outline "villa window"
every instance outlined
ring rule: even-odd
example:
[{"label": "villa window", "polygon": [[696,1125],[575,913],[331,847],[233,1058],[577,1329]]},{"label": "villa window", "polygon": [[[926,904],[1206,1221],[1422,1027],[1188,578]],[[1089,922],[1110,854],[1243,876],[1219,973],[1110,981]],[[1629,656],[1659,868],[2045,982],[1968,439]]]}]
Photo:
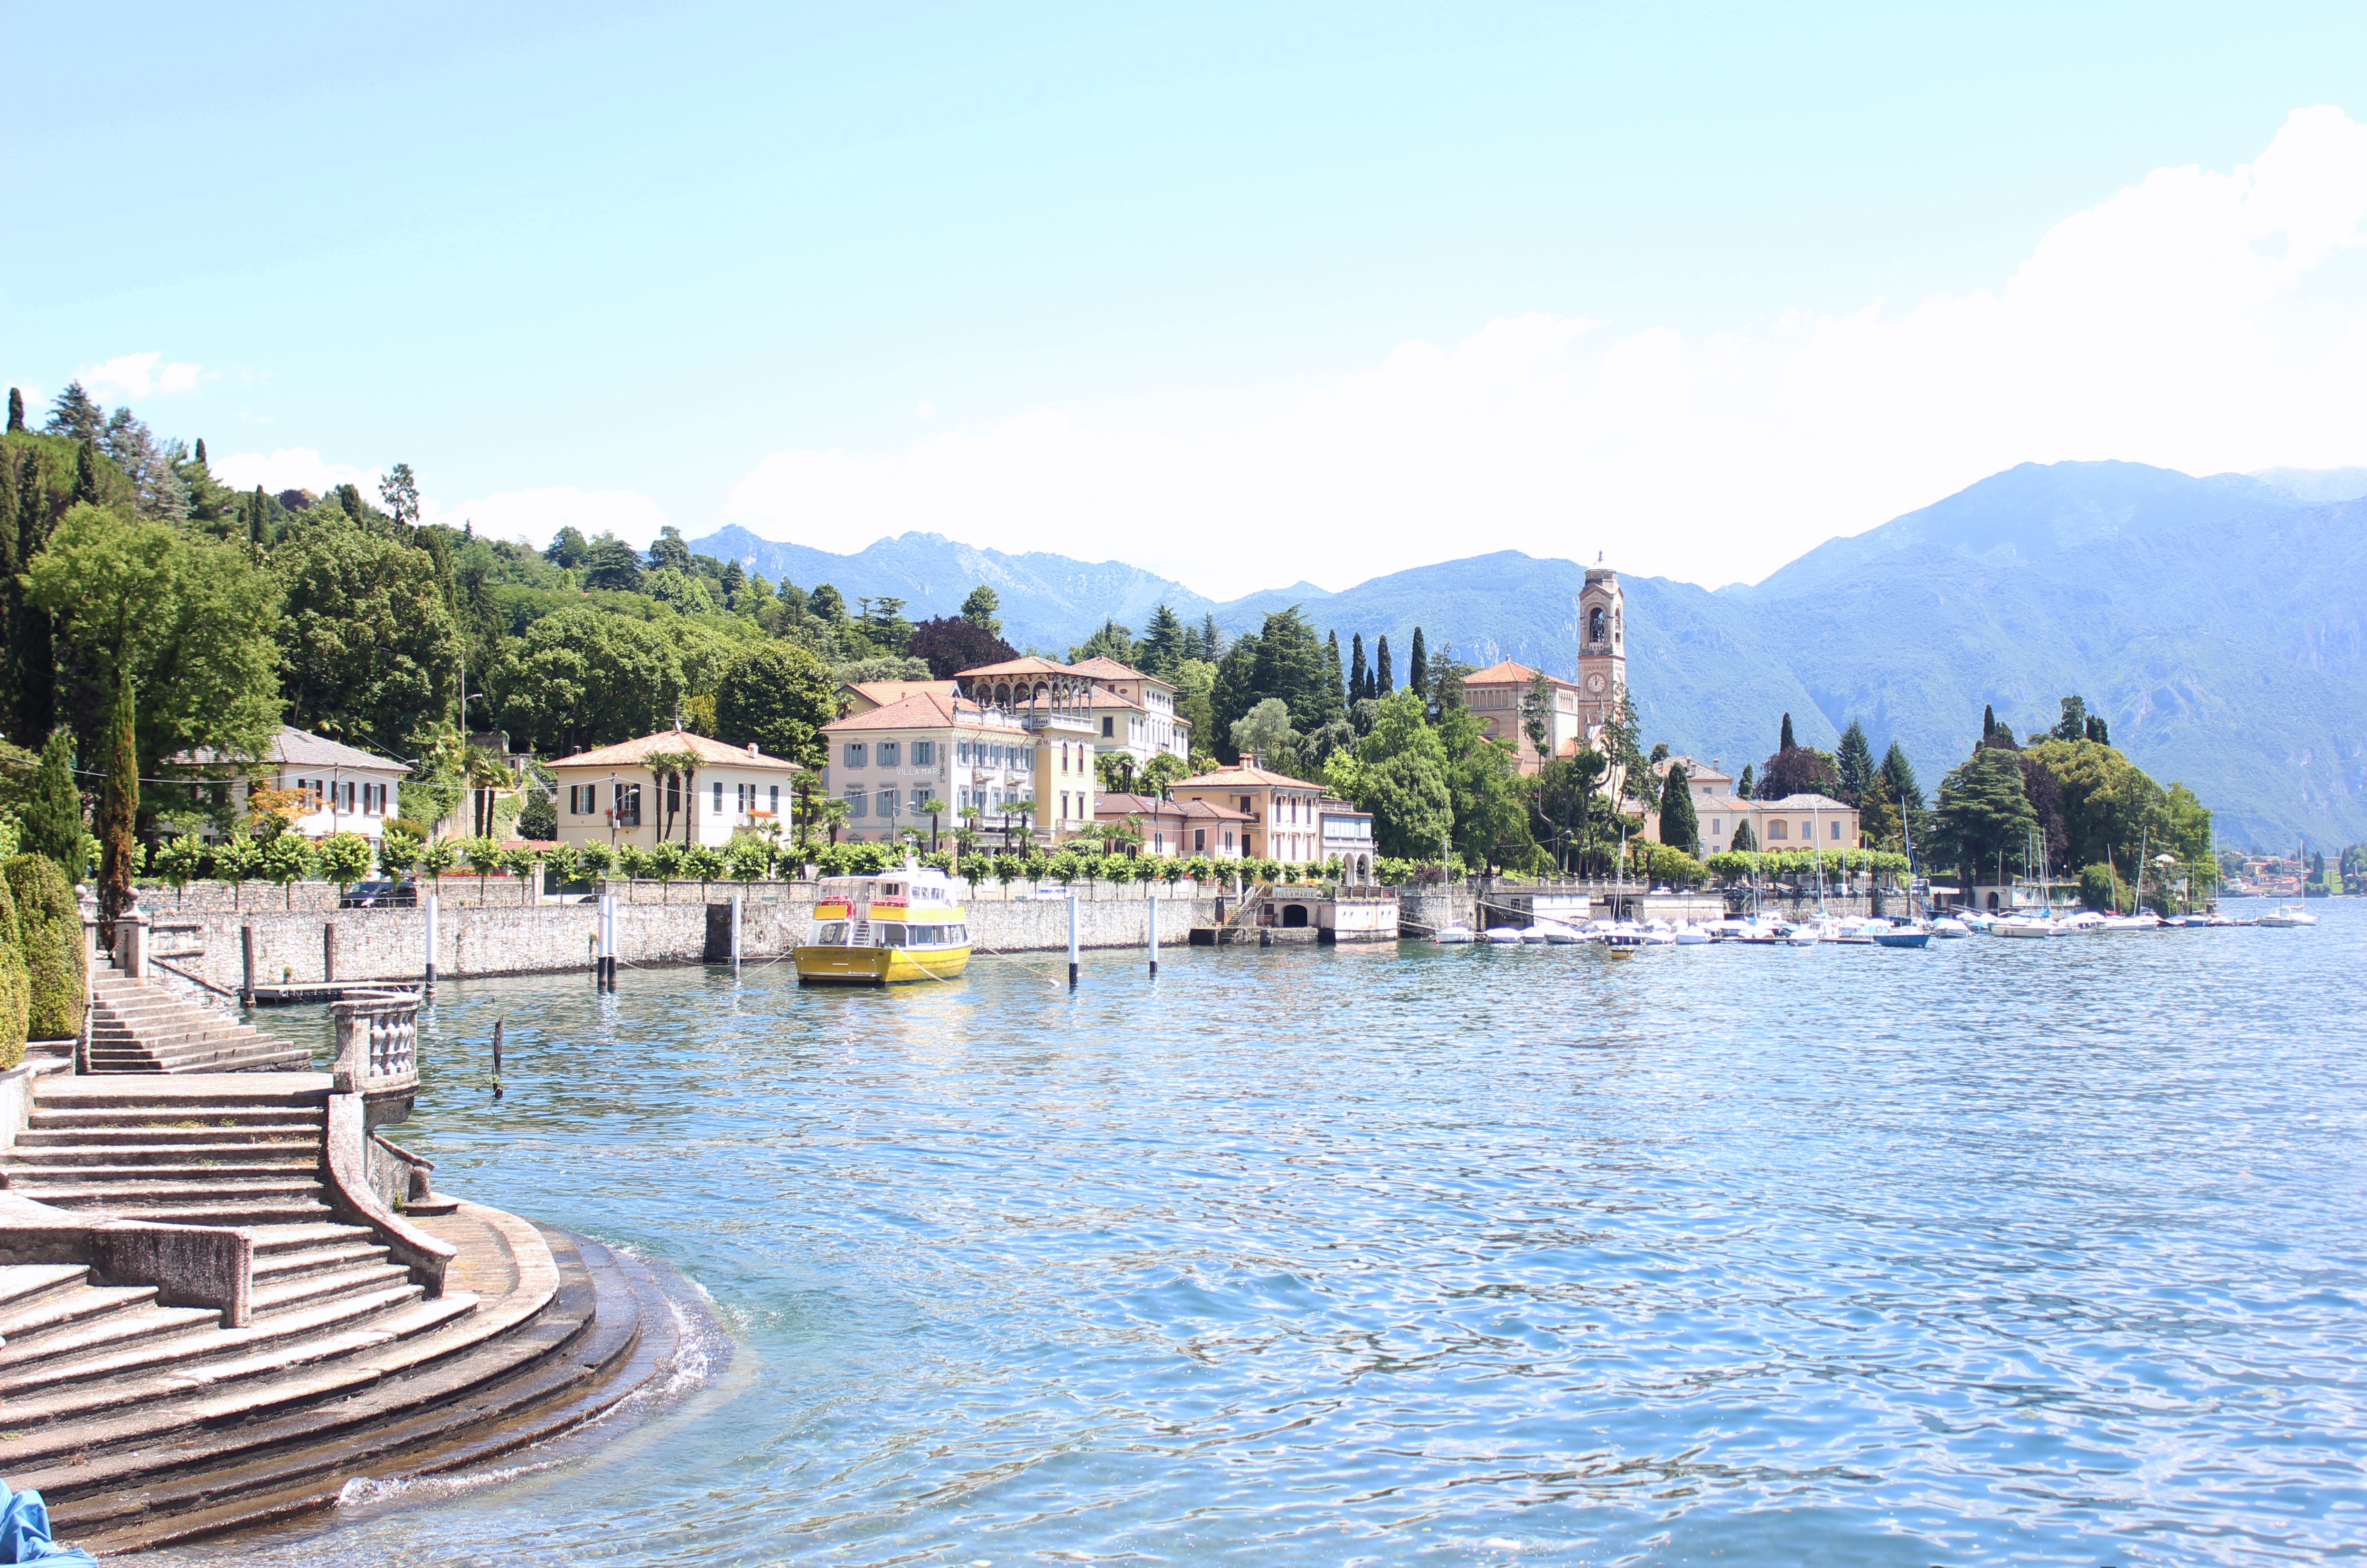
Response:
[{"label": "villa window", "polygon": [[719,780],[712,783],[712,813],[719,817],[723,811],[723,784]]},{"label": "villa window", "polygon": [[616,787],[615,802],[615,820],[617,826],[637,827],[640,824],[640,786],[637,784],[620,784]]},{"label": "villa window", "polygon": [[858,785],[846,790],[844,795],[850,820],[861,820],[866,818],[868,796],[864,787]]},{"label": "villa window", "polygon": [[777,817],[779,811],[779,786],[776,784],[769,787],[769,809],[772,814]]},{"label": "villa window", "polygon": [[1114,718],[1110,716],[1104,716],[1102,722],[1102,733],[1104,738],[1110,738],[1114,736]]},{"label": "villa window", "polygon": [[1841,836],[1842,824],[1837,820],[1830,824],[1830,837],[1835,840],[1839,840]]},{"label": "villa window", "polygon": [[1713,819],[1709,828],[1713,835],[1718,835],[1722,833],[1722,819]]},{"label": "villa window", "polygon": [[936,765],[935,750],[936,743],[931,741],[916,741],[912,744],[912,764],[917,767],[928,767]]},{"label": "villa window", "polygon": [[844,746],[843,759],[844,767],[851,769],[859,769],[866,767],[866,748],[864,743],[849,743]]},{"label": "villa window", "polygon": [[931,798],[931,793],[926,788],[915,788],[911,790],[910,806],[915,816],[926,814],[925,808],[926,801]]},{"label": "villa window", "polygon": [[898,816],[900,798],[898,790],[892,789],[886,789],[877,791],[877,814],[883,819],[892,819]]},{"label": "villa window", "polygon": [[1771,841],[1779,841],[1786,839],[1788,835],[1786,824],[1781,820],[1770,820],[1768,826],[1768,836]]},{"label": "villa window", "polygon": [[1206,848],[1206,830],[1194,830],[1194,853],[1205,853]]},{"label": "villa window", "polygon": [[1802,822],[1800,837],[1805,840],[1814,840],[1814,821]]},{"label": "villa window", "polygon": [[877,744],[878,764],[883,768],[900,766],[900,742],[882,742]]}]

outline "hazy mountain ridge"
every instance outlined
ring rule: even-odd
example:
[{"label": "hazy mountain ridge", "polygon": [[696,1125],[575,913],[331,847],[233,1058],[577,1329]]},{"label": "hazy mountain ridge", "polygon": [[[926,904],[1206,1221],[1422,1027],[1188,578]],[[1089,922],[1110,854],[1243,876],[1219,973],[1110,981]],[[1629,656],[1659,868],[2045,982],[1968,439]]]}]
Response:
[{"label": "hazy mountain ridge", "polygon": [[[1802,743],[1830,747],[1852,716],[1863,720],[1877,745],[1902,741],[1930,790],[1968,751],[1987,703],[2021,733],[2053,724],[2061,695],[2078,692],[2110,721],[2115,742],[2161,780],[2185,780],[2215,810],[2230,839],[2320,845],[2367,839],[2367,499],[2307,505],[2302,497],[2341,493],[2367,471],[2196,477],[2132,463],[2023,464],[1859,536],[1821,544],[1758,585],[1710,590],[1665,579],[1625,575],[1632,682],[1648,738],[1738,767],[1772,751],[1780,714],[1791,711]],[[978,550],[912,533],[846,557],[774,542],[731,528],[693,547],[739,556],[770,577],[907,597],[913,614],[949,613],[978,580],[995,584],[1015,642],[1065,648],[1110,615],[1138,631],[1159,601],[1239,631],[1295,601],[1319,628],[1389,639],[1401,682],[1412,629],[1478,663],[1506,656],[1567,675],[1574,664],[1574,607],[1585,568],[1509,551],[1393,573],[1333,595],[1304,585],[1219,604],[1125,564]]]}]

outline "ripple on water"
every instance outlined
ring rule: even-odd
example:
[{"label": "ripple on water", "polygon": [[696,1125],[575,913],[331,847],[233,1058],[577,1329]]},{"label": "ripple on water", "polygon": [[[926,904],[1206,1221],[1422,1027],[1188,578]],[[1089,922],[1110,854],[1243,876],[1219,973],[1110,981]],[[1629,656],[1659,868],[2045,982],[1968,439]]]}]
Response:
[{"label": "ripple on water", "polygon": [[[407,1138],[437,1162],[438,1185],[666,1260],[703,1285],[739,1342],[729,1376],[688,1393],[678,1415],[574,1455],[351,1511],[334,1525],[178,1556],[247,1562],[2302,1562],[2357,1555],[2364,1527],[2360,1141],[2367,1099],[2353,1042],[2367,919],[2337,903],[2316,932],[2220,931],[1889,950],[1684,949],[1613,965],[1579,949],[1169,951],[1154,984],[1133,955],[1093,954],[1073,996],[1052,961],[981,962],[967,982],[891,995],[798,992],[783,969],[633,971],[612,998],[574,979],[447,984],[425,1045],[428,1091]],[[506,1018],[505,1097],[489,1098],[483,1041]],[[271,1025],[317,1039],[319,1016],[289,1012]]]}]

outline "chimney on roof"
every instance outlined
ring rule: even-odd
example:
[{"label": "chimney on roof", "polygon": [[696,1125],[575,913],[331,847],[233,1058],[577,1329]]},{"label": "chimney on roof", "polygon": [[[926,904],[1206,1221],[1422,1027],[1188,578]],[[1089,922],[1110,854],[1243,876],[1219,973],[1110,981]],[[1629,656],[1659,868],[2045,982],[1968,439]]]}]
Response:
[{"label": "chimney on roof", "polygon": [[759,756],[759,749],[756,743],[748,743],[747,749],[748,755],[753,758]]}]

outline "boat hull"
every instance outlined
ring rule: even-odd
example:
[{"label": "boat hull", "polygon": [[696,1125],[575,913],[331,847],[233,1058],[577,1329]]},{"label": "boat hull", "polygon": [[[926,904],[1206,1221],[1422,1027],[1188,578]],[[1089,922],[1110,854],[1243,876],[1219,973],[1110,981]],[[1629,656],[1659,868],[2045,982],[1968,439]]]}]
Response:
[{"label": "boat hull", "polygon": [[1927,946],[1932,934],[1927,931],[1899,930],[1895,932],[1878,935],[1874,939],[1878,945],[1886,948],[1920,949]]},{"label": "boat hull", "polygon": [[794,950],[794,963],[800,983],[821,984],[884,985],[955,979],[963,973],[971,953],[970,947],[914,949],[909,948],[829,946],[800,946]]}]

